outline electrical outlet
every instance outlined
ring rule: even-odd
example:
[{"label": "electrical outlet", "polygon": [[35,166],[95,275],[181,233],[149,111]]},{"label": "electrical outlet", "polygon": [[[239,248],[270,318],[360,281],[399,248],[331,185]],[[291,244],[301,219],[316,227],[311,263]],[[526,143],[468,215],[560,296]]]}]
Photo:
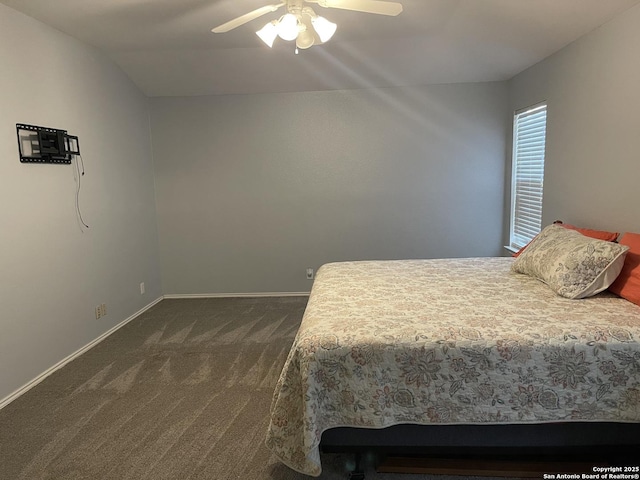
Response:
[{"label": "electrical outlet", "polygon": [[102,316],[102,310],[100,305],[95,308],[95,314],[96,320],[100,319]]},{"label": "electrical outlet", "polygon": [[307,268],[306,271],[306,278],[312,280],[314,277],[314,269],[312,268]]},{"label": "electrical outlet", "polygon": [[141,282],[140,285],[140,293],[141,295],[145,294],[145,286],[144,282]]},{"label": "electrical outlet", "polygon": [[101,312],[102,316],[106,316],[107,314],[107,307],[105,303],[101,304]]}]

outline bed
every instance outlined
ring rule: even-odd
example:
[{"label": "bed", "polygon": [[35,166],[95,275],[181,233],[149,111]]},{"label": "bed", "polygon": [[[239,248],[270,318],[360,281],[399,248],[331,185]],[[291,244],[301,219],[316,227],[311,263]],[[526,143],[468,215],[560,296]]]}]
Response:
[{"label": "bed", "polygon": [[380,429],[396,425],[471,426],[593,424],[613,424],[631,427],[631,439],[639,444],[640,405],[640,307],[606,291],[578,301],[560,296],[536,278],[511,272],[512,258],[448,259],[343,262],[326,264],[318,272],[303,319],[275,390],[266,444],[282,462],[300,473],[317,476],[321,473],[319,445],[324,431],[337,428]]}]

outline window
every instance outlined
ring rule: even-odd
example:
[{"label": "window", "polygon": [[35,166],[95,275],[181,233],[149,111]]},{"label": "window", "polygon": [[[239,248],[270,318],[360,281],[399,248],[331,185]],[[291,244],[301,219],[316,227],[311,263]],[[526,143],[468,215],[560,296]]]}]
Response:
[{"label": "window", "polygon": [[512,181],[512,195],[510,241],[510,247],[517,250],[529,242],[541,231],[542,217],[542,207],[547,108],[546,104],[530,107],[515,114],[514,120]]}]

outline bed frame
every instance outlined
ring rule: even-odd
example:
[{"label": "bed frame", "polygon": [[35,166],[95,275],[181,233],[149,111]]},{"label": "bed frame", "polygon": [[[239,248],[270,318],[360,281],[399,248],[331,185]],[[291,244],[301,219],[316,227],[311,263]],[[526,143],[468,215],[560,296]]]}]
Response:
[{"label": "bed frame", "polygon": [[[529,462],[533,460],[547,464],[561,462],[586,462],[616,466],[626,466],[637,465],[640,457],[640,423],[596,423],[575,422],[568,423],[489,425],[397,425],[382,429],[368,429],[344,427],[327,430],[323,433],[320,448],[323,453],[348,453],[356,455],[356,470],[349,475],[352,480],[365,479],[360,463],[361,456],[374,455],[377,460],[395,456],[419,458],[454,459],[495,459],[507,462]],[[468,475],[482,475],[481,471],[467,471]],[[539,469],[533,476],[541,477]]]}]

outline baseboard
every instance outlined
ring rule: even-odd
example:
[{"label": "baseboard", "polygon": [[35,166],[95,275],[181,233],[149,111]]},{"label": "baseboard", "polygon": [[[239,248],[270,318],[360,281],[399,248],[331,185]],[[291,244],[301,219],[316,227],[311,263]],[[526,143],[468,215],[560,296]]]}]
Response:
[{"label": "baseboard", "polygon": [[1,409],[31,389],[55,372],[99,343],[113,333],[161,301],[164,298],[161,296],[156,299],[135,313],[75,352],[48,369],[35,378],[0,401],[0,409]]},{"label": "baseboard", "polygon": [[255,293],[218,293],[196,294],[170,294],[164,295],[164,299],[183,299],[206,298],[246,298],[269,297],[288,297],[309,296],[309,292],[257,292]]}]

